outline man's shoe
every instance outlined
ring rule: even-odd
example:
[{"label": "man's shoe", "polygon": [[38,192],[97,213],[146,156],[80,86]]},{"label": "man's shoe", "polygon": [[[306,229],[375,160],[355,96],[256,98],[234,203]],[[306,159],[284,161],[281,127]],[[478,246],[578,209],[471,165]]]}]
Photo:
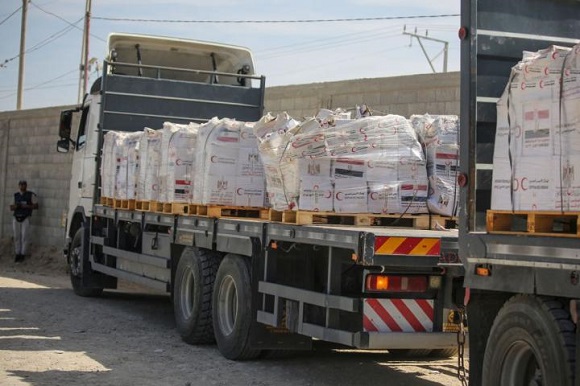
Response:
[{"label": "man's shoe", "polygon": [[15,262],[22,262],[24,259],[24,255],[20,254],[19,254],[15,256]]}]

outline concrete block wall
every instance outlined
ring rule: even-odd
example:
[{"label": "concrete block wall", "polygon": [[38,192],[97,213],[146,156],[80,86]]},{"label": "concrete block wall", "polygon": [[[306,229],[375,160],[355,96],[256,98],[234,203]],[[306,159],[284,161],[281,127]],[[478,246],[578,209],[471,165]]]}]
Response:
[{"label": "concrete block wall", "polygon": [[[27,179],[29,186],[39,197],[40,209],[34,213],[31,219],[33,240],[35,244],[61,247],[64,239],[64,229],[61,225],[62,216],[67,207],[72,157],[72,153],[64,154],[57,153],[56,146],[60,111],[71,106],[61,106],[41,109],[0,112],[0,206],[2,215],[0,219],[0,240],[12,236],[12,215],[9,209],[19,179]],[[267,88],[265,99],[266,110],[274,113],[286,111],[295,118],[315,115],[320,108],[334,109],[338,108],[353,109],[356,105],[367,104],[376,115],[388,113],[408,117],[413,114],[459,114],[459,73],[446,73],[372,79],[367,79],[273,87]]]},{"label": "concrete block wall", "polygon": [[407,117],[414,114],[450,114],[459,115],[459,90],[460,78],[458,72],[437,74],[426,74],[374,79],[361,79],[344,81],[273,87],[267,88],[265,102],[266,111],[277,113],[285,111],[297,119],[307,116],[314,116],[320,108],[334,109],[339,108],[353,110],[358,105],[367,104],[375,115],[388,114],[395,114]]},{"label": "concrete block wall", "polygon": [[31,240],[33,244],[62,246],[64,230],[61,224],[61,219],[67,204],[71,168],[72,154],[61,154],[56,151],[56,142],[58,138],[59,115],[64,106],[48,108],[7,112],[0,112],[0,206],[2,213],[0,224],[0,238],[12,237],[12,213],[8,207],[13,201],[13,195],[18,189],[18,181],[25,178],[28,182],[28,189],[37,193],[40,208],[34,212],[31,218]]}]

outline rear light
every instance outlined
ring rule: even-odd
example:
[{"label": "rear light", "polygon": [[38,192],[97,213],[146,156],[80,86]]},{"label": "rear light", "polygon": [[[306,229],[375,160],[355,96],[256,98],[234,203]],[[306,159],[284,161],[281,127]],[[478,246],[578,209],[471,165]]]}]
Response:
[{"label": "rear light", "polygon": [[371,274],[366,277],[366,290],[374,292],[380,291],[385,292],[426,292],[429,287],[429,278],[426,276],[400,276],[376,274]]}]

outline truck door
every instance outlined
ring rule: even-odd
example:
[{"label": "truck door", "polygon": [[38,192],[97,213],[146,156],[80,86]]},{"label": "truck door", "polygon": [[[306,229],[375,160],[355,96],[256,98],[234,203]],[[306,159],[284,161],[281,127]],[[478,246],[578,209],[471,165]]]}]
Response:
[{"label": "truck door", "polygon": [[96,180],[96,160],[98,144],[97,127],[99,111],[98,107],[98,103],[88,103],[83,107],[76,141],[71,183],[75,185],[80,199],[90,199],[91,203],[82,202],[87,205],[89,210],[95,191],[94,191]]}]

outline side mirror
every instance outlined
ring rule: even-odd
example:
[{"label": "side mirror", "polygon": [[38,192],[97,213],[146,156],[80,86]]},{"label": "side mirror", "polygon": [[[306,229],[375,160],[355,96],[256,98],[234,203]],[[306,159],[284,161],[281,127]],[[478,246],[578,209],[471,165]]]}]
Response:
[{"label": "side mirror", "polygon": [[68,153],[70,146],[69,147],[71,140],[69,139],[64,138],[66,139],[61,139],[57,141],[57,152],[62,153]]},{"label": "side mirror", "polygon": [[[60,117],[59,132],[59,137],[64,140],[65,139],[69,140],[71,136],[71,131],[73,112],[72,110],[64,110],[66,111],[61,111]],[[67,144],[67,148],[68,150],[68,146]]]}]

